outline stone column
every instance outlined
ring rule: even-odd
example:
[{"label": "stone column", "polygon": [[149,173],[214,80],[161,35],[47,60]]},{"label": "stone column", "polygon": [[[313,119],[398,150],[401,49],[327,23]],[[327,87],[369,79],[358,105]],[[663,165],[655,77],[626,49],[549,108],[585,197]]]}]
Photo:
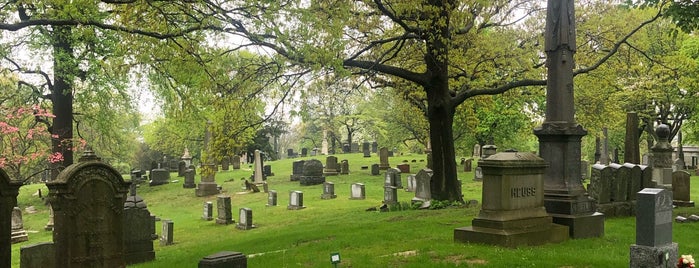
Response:
[{"label": "stone column", "polygon": [[640,164],[639,133],[639,121],[638,116],[636,112],[627,112],[626,127],[625,144],[624,155],[624,163]]},{"label": "stone column", "polygon": [[0,250],[0,267],[11,267],[11,237],[12,221],[11,223],[13,209],[16,205],[16,198],[18,194],[18,189],[23,184],[19,181],[15,181],[11,180],[4,170],[0,169]]},{"label": "stone column", "polygon": [[541,156],[549,165],[544,174],[544,204],[547,210],[553,217],[553,223],[569,226],[570,237],[575,238],[598,237],[603,235],[604,229],[604,215],[595,212],[594,202],[588,195],[580,180],[581,138],[588,133],[575,120],[574,97],[573,92],[574,86],[573,81],[574,55],[576,47],[575,38],[574,0],[548,1],[545,41],[546,62],[548,73],[545,122],[541,126],[534,129],[534,134],[539,138],[539,151]]}]

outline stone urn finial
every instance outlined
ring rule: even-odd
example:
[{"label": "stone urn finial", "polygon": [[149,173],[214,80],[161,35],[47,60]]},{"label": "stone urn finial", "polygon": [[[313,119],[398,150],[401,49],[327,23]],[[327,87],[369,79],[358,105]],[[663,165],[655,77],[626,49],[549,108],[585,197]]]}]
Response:
[{"label": "stone urn finial", "polygon": [[655,132],[659,139],[659,140],[668,141],[670,134],[671,134],[669,126],[665,124],[661,124],[656,128]]},{"label": "stone urn finial", "polygon": [[79,158],[79,162],[94,161],[101,161],[101,158],[97,156],[90,146],[87,146],[85,151],[84,151],[82,156]]}]

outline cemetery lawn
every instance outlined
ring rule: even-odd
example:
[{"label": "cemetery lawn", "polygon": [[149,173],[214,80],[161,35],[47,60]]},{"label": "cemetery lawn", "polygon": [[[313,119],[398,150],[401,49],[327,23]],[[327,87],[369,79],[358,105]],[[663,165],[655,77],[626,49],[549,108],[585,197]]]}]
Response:
[{"label": "cemetery lawn", "polygon": [[[205,201],[213,201],[216,216],[216,196],[196,197],[193,189],[182,188],[183,179],[172,173],[171,179],[179,182],[153,187],[143,184],[138,189],[138,193],[146,202],[151,213],[162,219],[174,220],[174,245],[160,246],[159,241],[154,241],[157,260],[128,267],[196,267],[202,257],[221,251],[238,251],[248,256],[248,267],[332,267],[330,257],[332,253],[339,253],[341,257],[338,267],[616,267],[629,267],[629,246],[635,242],[635,217],[605,219],[605,235],[600,238],[569,240],[563,243],[512,249],[486,245],[457,243],[453,241],[453,228],[469,226],[481,207],[453,207],[435,210],[404,210],[387,212],[365,211],[381,205],[383,198],[383,175],[372,176],[369,169],[361,170],[360,166],[378,163],[378,155],[365,159],[361,153],[351,154],[337,154],[338,160],[348,159],[350,166],[350,175],[328,176],[325,181],[335,182],[336,199],[321,200],[322,185],[302,186],[289,180],[293,161],[310,157],[265,162],[271,165],[275,175],[268,178],[269,189],[278,191],[278,206],[268,208],[266,193],[245,193],[242,178],[249,178],[253,167],[244,165],[241,170],[219,171],[216,177],[217,183],[223,186],[224,195],[231,195],[234,219],[238,222],[238,211],[242,206],[253,210],[253,223],[257,228],[245,231],[236,229],[234,225],[218,225],[213,221],[201,220]],[[24,227],[29,234],[29,241],[12,245],[12,267],[19,267],[20,247],[36,243],[51,241],[51,232],[43,230],[48,218],[48,211],[42,200],[34,195],[40,188],[45,196],[49,192],[44,184],[34,184],[21,187],[17,202],[22,210],[33,205],[39,211],[33,214],[23,213]],[[699,223],[673,223],[673,241],[679,243],[679,254],[699,255],[699,242],[694,241],[699,230]],[[465,200],[474,199],[481,201],[481,182],[473,182],[473,172],[459,172]],[[412,174],[425,165],[424,155],[406,155],[388,158],[392,167],[406,160],[410,161]],[[303,191],[305,210],[286,210],[291,190]],[[367,199],[363,200],[349,200],[350,185],[357,182],[365,183]],[[673,214],[687,216],[699,213],[699,208],[676,208]],[[408,203],[414,193],[399,189],[398,201]],[[699,200],[699,187],[692,189],[692,200]],[[692,176],[692,185],[699,185],[699,177]],[[156,233],[161,234],[161,221],[156,223]],[[405,187],[407,175],[401,175]],[[315,157],[324,162],[325,156]]]}]

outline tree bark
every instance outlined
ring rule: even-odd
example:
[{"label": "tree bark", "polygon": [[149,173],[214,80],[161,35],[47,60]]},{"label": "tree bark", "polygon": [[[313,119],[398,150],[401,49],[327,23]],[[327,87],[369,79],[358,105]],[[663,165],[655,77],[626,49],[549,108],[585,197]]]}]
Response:
[{"label": "tree bark", "polygon": [[72,28],[69,26],[54,26],[52,35],[53,41],[53,58],[54,80],[54,86],[51,92],[51,98],[53,105],[52,111],[54,115],[52,129],[52,152],[62,154],[63,160],[51,164],[51,180],[55,179],[61,170],[73,163],[73,150],[72,146],[73,132],[73,96],[72,83],[76,68],[71,41],[71,36]]}]

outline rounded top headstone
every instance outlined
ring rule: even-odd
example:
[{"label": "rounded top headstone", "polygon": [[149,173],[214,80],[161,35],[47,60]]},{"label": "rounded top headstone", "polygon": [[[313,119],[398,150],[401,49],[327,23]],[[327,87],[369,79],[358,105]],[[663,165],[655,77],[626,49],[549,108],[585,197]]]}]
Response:
[{"label": "rounded top headstone", "polygon": [[311,159],[309,160],[304,162],[303,165],[303,175],[306,176],[322,176],[323,174],[323,165],[321,161],[316,159]]},{"label": "rounded top headstone", "polygon": [[660,140],[668,140],[669,137],[671,132],[669,126],[665,124],[659,124],[661,125],[657,126],[655,132],[656,134]]}]

